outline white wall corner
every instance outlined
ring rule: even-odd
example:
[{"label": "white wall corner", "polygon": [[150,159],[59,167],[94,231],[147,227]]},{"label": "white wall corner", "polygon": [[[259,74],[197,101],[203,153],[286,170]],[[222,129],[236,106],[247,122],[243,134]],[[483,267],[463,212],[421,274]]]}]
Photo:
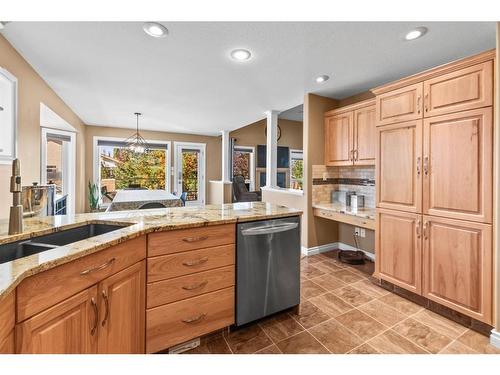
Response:
[{"label": "white wall corner", "polygon": [[491,331],[490,338],[490,344],[495,347],[498,348],[500,348],[500,332],[494,329]]},{"label": "white wall corner", "polygon": [[265,112],[267,121],[266,128],[267,133],[266,146],[266,187],[277,187],[277,143],[278,117],[279,111],[275,110],[269,110]]},{"label": "white wall corner", "polygon": [[[354,247],[344,243],[340,242],[336,242],[309,248],[302,247],[301,251],[303,255],[309,256],[318,254],[326,252],[337,249],[344,250],[354,250],[352,251],[359,250]],[[375,260],[375,254],[369,252],[362,249],[358,249],[365,254],[366,257],[373,261]]]}]

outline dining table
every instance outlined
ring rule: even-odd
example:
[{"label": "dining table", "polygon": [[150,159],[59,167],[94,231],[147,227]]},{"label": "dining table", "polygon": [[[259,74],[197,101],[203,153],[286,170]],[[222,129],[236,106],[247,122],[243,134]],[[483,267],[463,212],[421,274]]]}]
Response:
[{"label": "dining table", "polygon": [[164,190],[129,189],[122,190],[118,190],[115,196],[106,211],[119,211],[140,209],[144,204],[151,203],[160,203],[166,207],[179,207],[183,205],[182,201],[179,197]]}]

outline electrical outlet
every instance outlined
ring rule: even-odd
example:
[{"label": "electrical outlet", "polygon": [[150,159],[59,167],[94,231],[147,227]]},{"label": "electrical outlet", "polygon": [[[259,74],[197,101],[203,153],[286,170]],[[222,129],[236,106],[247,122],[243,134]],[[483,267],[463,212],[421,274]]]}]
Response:
[{"label": "electrical outlet", "polygon": [[360,237],[361,228],[355,227],[354,230],[354,235],[358,237]]},{"label": "electrical outlet", "polygon": [[366,238],[366,233],[364,228],[360,228],[360,237],[364,238],[365,236]]},{"label": "electrical outlet", "polygon": [[326,181],[327,179],[327,172],[323,172],[322,177],[323,181]]}]

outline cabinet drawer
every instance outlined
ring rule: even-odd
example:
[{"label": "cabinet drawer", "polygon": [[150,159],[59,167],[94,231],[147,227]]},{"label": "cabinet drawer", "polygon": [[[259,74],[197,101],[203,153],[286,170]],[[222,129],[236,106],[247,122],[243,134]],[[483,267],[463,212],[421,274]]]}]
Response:
[{"label": "cabinet drawer", "polygon": [[225,267],[170,279],[148,284],[147,289],[147,303],[149,308],[185,299],[224,288],[230,287],[235,285],[235,266],[231,265]]},{"label": "cabinet drawer", "polygon": [[15,292],[12,292],[4,298],[0,300],[0,342],[4,343],[3,342],[14,328],[15,320]]},{"label": "cabinet drawer", "polygon": [[234,244],[190,251],[181,253],[150,258],[148,258],[148,282],[152,282],[176,277],[191,274],[198,272],[230,265],[235,264],[235,257]]},{"label": "cabinet drawer", "polygon": [[148,256],[155,256],[175,253],[209,247],[235,243],[235,224],[222,225],[161,232],[148,235]]},{"label": "cabinet drawer", "polygon": [[483,107],[492,105],[493,89],[493,61],[487,61],[487,62],[469,67],[425,81],[424,84],[424,115],[427,117]]},{"label": "cabinet drawer", "polygon": [[377,126],[396,123],[406,121],[416,120],[423,117],[422,110],[422,100],[423,84],[419,83],[379,95],[376,98],[376,118]]},{"label": "cabinet drawer", "polygon": [[233,324],[234,322],[234,287],[228,288],[206,294],[166,305],[147,310],[146,317],[147,322],[146,345],[146,349],[148,353],[156,352]]},{"label": "cabinet drawer", "polygon": [[88,287],[121,270],[144,259],[146,255],[146,246],[145,236],[122,243],[102,251],[57,267],[25,279],[17,288],[17,322],[22,321],[32,316]]}]

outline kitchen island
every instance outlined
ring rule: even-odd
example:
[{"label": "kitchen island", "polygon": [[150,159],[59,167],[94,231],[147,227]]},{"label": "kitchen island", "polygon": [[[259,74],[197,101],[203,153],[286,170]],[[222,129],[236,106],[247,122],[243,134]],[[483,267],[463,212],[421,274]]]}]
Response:
[{"label": "kitchen island", "polygon": [[33,353],[135,353],[156,352],[234,324],[235,258],[235,231],[236,223],[301,215],[301,211],[261,202],[231,204],[72,215],[27,219],[24,233],[11,236],[7,235],[7,222],[0,223],[0,244],[24,240],[90,224],[122,225],[117,230],[0,264],[0,352]]}]

